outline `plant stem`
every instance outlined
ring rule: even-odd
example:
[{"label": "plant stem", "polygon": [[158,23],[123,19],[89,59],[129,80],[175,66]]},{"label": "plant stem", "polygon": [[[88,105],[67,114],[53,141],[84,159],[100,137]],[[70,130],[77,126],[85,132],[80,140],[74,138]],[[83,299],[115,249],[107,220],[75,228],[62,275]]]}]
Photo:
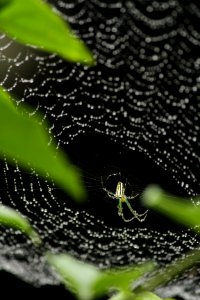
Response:
[{"label": "plant stem", "polygon": [[200,262],[200,250],[196,249],[186,254],[186,256],[184,257],[179,258],[175,261],[164,268],[160,271],[154,276],[148,279],[147,280],[144,284],[138,287],[137,287],[135,291],[144,290],[153,291],[158,288],[165,285],[175,277],[175,276],[180,275],[186,270],[192,267],[199,262]]}]

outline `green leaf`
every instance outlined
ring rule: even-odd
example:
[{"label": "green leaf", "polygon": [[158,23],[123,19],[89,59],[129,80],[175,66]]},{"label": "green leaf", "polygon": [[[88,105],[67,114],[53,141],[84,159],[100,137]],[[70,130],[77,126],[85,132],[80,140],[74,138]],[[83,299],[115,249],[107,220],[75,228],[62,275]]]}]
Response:
[{"label": "green leaf", "polygon": [[132,282],[153,269],[153,264],[148,263],[138,266],[133,267],[123,271],[116,270],[108,271],[101,271],[92,265],[81,262],[75,259],[70,256],[63,254],[58,255],[49,255],[48,258],[49,263],[52,265],[64,281],[66,285],[79,299],[83,300],[87,300],[104,295],[111,289],[129,292],[131,291],[131,284]]},{"label": "green leaf", "polygon": [[102,276],[100,271],[98,269],[91,265],[83,263],[75,259],[70,256],[63,254],[58,255],[48,255],[48,261],[55,269],[64,281],[66,287],[70,289],[78,298],[84,300],[88,300],[93,298],[95,293],[94,292],[93,286],[98,279]]},{"label": "green leaf", "polygon": [[165,268],[159,269],[159,271],[153,276],[146,280],[147,281],[136,289],[138,291],[144,290],[153,291],[162,286],[164,286],[173,279],[178,276],[183,274],[184,272],[192,267],[197,263],[199,263],[200,259],[200,250],[196,249],[179,258],[166,266]]},{"label": "green leaf", "polygon": [[154,269],[155,265],[152,263],[145,263],[143,264],[126,268],[127,269],[116,270],[112,270],[104,271],[104,272],[99,280],[95,283],[94,287],[96,294],[101,295],[101,294],[106,292],[111,288],[112,288],[126,292],[131,292],[132,288],[131,284],[136,280],[137,280],[143,276],[147,273],[152,271]]},{"label": "green leaf", "polygon": [[[129,292],[120,292],[116,294],[108,300],[161,300],[163,299],[154,294],[150,292],[146,291],[136,294]],[[165,300],[174,300],[176,299],[169,298],[165,298]]]},{"label": "green leaf", "polygon": [[39,235],[36,232],[31,226],[28,220],[20,214],[11,208],[8,207],[3,205],[0,205],[0,223],[1,225],[11,227],[19,230],[23,232],[32,239],[32,241],[36,244],[40,244],[41,242]]},{"label": "green leaf", "polygon": [[[152,208],[165,215],[171,218],[175,221],[189,227],[193,226],[200,225],[200,206],[196,206],[189,201],[189,199],[185,199],[169,195],[163,192],[159,187],[155,186],[149,186],[144,193],[143,197],[144,201],[144,202],[148,207]],[[198,233],[200,233],[198,227],[194,228],[197,232]]]},{"label": "green leaf", "polygon": [[52,8],[48,4],[41,0],[0,0],[0,29],[12,38],[16,38],[17,41],[38,47],[42,50],[56,53],[65,59],[75,62],[80,62],[89,64],[93,64],[94,62],[92,55],[82,41],[73,35],[68,24],[62,20],[57,13],[53,12]]},{"label": "green leaf", "polygon": [[132,300],[136,299],[133,297],[135,297],[133,293],[131,292],[126,292],[122,291],[124,292],[119,292],[115,294],[110,298],[108,299],[111,300]]},{"label": "green leaf", "polygon": [[162,300],[161,298],[154,294],[150,292],[146,291],[135,295],[133,299],[134,300]]},{"label": "green leaf", "polygon": [[26,113],[23,114],[18,112],[12,104],[9,94],[4,91],[0,87],[0,155],[2,156],[5,154],[10,163],[14,163],[13,158],[16,158],[19,164],[24,168],[29,171],[32,166],[38,173],[46,178],[47,173],[52,179],[75,198],[75,199],[80,200],[84,198],[85,192],[81,184],[80,179],[76,170],[66,158],[66,157],[62,152],[57,150],[53,140],[49,146],[48,144],[50,137],[45,129],[47,125],[41,126],[42,120],[41,116],[29,117],[27,113],[30,109],[26,106]]}]

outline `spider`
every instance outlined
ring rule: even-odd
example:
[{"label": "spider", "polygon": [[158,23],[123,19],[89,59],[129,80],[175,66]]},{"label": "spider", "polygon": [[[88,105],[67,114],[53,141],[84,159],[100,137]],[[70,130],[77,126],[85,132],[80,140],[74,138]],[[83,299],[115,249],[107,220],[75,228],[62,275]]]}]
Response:
[{"label": "spider", "polygon": [[[143,222],[146,218],[148,209],[143,214],[139,214],[134,210],[133,210],[129,202],[129,199],[135,199],[140,194],[137,194],[133,196],[127,196],[125,195],[126,183],[124,185],[123,182],[119,181],[117,184],[116,191],[117,192],[113,193],[105,188],[104,186],[103,189],[104,189],[110,198],[119,200],[118,205],[118,214],[124,221],[125,222],[129,222],[133,220],[133,219],[137,219],[139,222]],[[123,212],[123,203],[126,203],[127,206],[130,211],[133,215],[133,217],[129,219],[126,219]]]}]

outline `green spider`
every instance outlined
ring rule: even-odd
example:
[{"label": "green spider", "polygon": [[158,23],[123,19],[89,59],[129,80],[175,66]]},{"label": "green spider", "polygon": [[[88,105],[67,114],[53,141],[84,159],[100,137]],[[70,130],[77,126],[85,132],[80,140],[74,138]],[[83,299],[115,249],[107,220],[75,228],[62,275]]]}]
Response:
[{"label": "green spider", "polygon": [[[146,210],[143,214],[139,214],[134,210],[132,208],[129,202],[129,199],[135,199],[140,194],[137,194],[133,196],[126,196],[125,194],[126,184],[123,184],[120,180],[117,184],[116,191],[117,192],[113,193],[109,191],[105,188],[102,188],[105,190],[109,197],[110,197],[113,199],[117,199],[119,200],[118,205],[118,215],[121,216],[124,221],[125,222],[129,222],[133,220],[133,219],[137,219],[139,222],[143,222],[146,218],[148,210]],[[133,217],[129,219],[126,219],[123,212],[123,203],[127,203],[126,204],[130,211],[133,215]]]}]

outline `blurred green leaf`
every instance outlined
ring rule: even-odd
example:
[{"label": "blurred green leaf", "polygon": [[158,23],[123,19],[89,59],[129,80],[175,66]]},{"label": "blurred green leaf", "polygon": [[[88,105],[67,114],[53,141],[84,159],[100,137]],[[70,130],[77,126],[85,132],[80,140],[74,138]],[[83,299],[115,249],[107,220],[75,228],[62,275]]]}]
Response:
[{"label": "blurred green leaf", "polygon": [[127,292],[131,292],[131,283],[153,269],[153,264],[148,263],[143,265],[130,268],[128,270],[120,271],[116,270],[110,271],[101,271],[92,265],[81,262],[65,254],[55,255],[50,254],[48,257],[49,262],[55,269],[64,281],[66,285],[79,299],[83,300],[87,300],[104,295],[110,290],[118,290]]},{"label": "blurred green leaf", "polygon": [[3,205],[0,205],[0,223],[1,225],[10,227],[21,230],[23,232],[32,239],[32,241],[36,244],[40,244],[41,242],[39,235],[34,230],[31,226],[28,220],[20,214],[11,208],[8,207]]},{"label": "blurred green leaf", "polygon": [[132,300],[136,299],[133,297],[135,297],[133,293],[131,292],[126,292],[122,291],[124,292],[119,292],[115,294],[110,298],[108,299],[111,300]]},{"label": "blurred green leaf", "polygon": [[48,4],[41,0],[0,0],[0,29],[6,33],[9,36],[20,42],[38,47],[42,50],[56,53],[65,59],[75,62],[80,62],[89,64],[93,64],[94,62],[92,55],[82,41],[73,35],[68,24],[62,20],[57,13],[53,12],[52,8]]},{"label": "blurred green leaf", "polygon": [[161,298],[154,294],[150,292],[146,291],[139,293],[134,296],[133,300],[162,300]]},{"label": "blurred green leaf", "polygon": [[49,146],[48,143],[50,138],[45,129],[43,129],[48,125],[44,124],[44,128],[38,123],[42,123],[42,118],[38,115],[33,118],[28,116],[29,108],[26,106],[26,111],[23,115],[16,110],[10,99],[9,94],[0,88],[0,156],[6,154],[6,158],[12,163],[14,163],[13,157],[17,159],[18,163],[23,167],[29,171],[31,166],[42,176],[46,177],[47,173],[55,182],[72,195],[75,199],[79,200],[84,198],[85,193],[76,170],[66,158],[62,152],[57,150],[53,140]]},{"label": "blurred green leaf", "polygon": [[154,291],[158,288],[162,286],[164,286],[174,278],[183,274],[183,272],[191,268],[197,263],[199,263],[200,259],[200,250],[196,249],[177,259],[171,263],[166,266],[165,268],[159,269],[159,271],[153,276],[146,280],[147,281],[136,289],[138,291],[143,290]]},{"label": "blurred green leaf", "polygon": [[146,291],[136,294],[133,293],[135,292],[120,292],[113,295],[109,300],[174,300],[176,299],[168,298],[164,298],[166,299],[160,298],[156,295],[150,292]]},{"label": "blurred green leaf", "polygon": [[98,279],[94,286],[95,291],[97,295],[102,295],[100,294],[105,293],[111,288],[117,289],[125,292],[129,292],[133,289],[132,288],[131,284],[136,280],[137,280],[143,276],[147,273],[152,271],[154,269],[155,265],[152,263],[145,263],[143,264],[118,270],[112,270],[105,271],[103,272],[101,278]]},{"label": "blurred green leaf", "polygon": [[[175,221],[180,223],[183,225],[191,227],[192,226],[200,225],[200,206],[195,206],[188,200],[190,199],[185,199],[169,195],[165,193],[159,187],[155,186],[149,186],[144,193],[143,196],[144,201],[147,206],[154,209],[163,214],[171,218]],[[199,233],[199,229],[200,228],[196,227],[197,232],[198,233]]]},{"label": "blurred green leaf", "polygon": [[55,269],[64,281],[66,287],[70,289],[78,298],[84,300],[88,300],[93,298],[95,293],[94,292],[93,286],[98,279],[102,276],[100,271],[96,268],[94,266],[83,263],[75,259],[70,256],[63,254],[58,255],[48,255],[48,261]]},{"label": "blurred green leaf", "polygon": [[155,294],[151,292],[145,291],[140,293],[139,293],[134,296],[132,300],[174,300],[176,299],[168,298],[161,298],[159,297]]},{"label": "blurred green leaf", "polygon": [[[191,227],[192,226],[194,230],[196,230],[198,234],[200,233],[197,225],[200,225],[200,207],[196,206],[187,199],[181,198],[166,194],[164,191],[157,186],[149,186],[145,191],[143,195],[143,200],[146,205],[166,215],[171,218],[175,221],[180,223],[183,225]],[[200,249],[196,249],[183,256],[178,259],[159,271],[156,275],[146,281],[146,283],[141,287],[146,290],[150,290],[154,291],[158,287],[166,285],[170,281],[176,276],[181,275],[185,271],[191,268],[200,261]]]}]

